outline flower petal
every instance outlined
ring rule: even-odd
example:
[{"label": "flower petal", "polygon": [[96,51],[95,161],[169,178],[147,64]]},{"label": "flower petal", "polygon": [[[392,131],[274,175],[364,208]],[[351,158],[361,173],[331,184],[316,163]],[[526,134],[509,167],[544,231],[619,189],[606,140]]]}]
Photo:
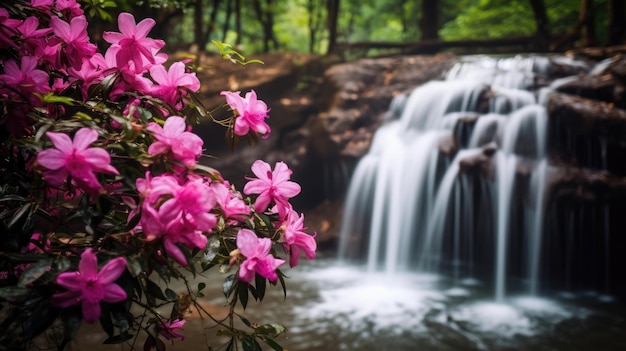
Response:
[{"label": "flower petal", "polygon": [[96,322],[99,318],[101,314],[101,309],[100,304],[99,302],[95,302],[89,303],[85,301],[82,304],[83,319],[88,323],[92,323]]},{"label": "flower petal", "polygon": [[104,294],[103,301],[109,303],[119,302],[124,300],[128,297],[126,293],[119,285],[115,284],[109,284],[103,288],[104,290]]},{"label": "flower petal", "polygon": [[82,275],[77,272],[73,271],[74,272],[65,272],[58,275],[56,279],[57,284],[70,290],[80,291],[82,286],[83,278],[82,280]]},{"label": "flower petal", "polygon": [[251,167],[252,170],[255,175],[260,179],[264,180],[269,181],[269,175],[271,175],[271,169],[269,164],[261,160],[256,160]]},{"label": "flower petal", "polygon": [[74,137],[74,143],[73,145],[75,150],[78,151],[86,150],[93,142],[97,140],[98,134],[96,130],[89,128],[80,128],[76,133]]},{"label": "flower petal", "polygon": [[121,33],[123,33],[125,37],[129,37],[133,36],[136,32],[136,24],[134,16],[129,13],[123,12],[118,15],[118,27]]},{"label": "flower petal", "polygon": [[57,149],[66,154],[70,154],[73,150],[73,146],[72,141],[68,135],[63,133],[49,132],[45,133],[52,142]]},{"label": "flower petal", "polygon": [[57,149],[47,149],[39,152],[37,156],[37,162],[47,169],[53,170],[57,170],[61,168],[65,165],[66,158],[66,154],[62,152]]},{"label": "flower petal", "polygon": [[122,257],[118,257],[109,261],[105,264],[97,275],[99,280],[102,284],[107,285],[112,283],[119,278],[124,271],[126,267],[126,259]]},{"label": "flower petal", "polygon": [[65,291],[67,292],[57,293],[52,296],[50,301],[52,305],[62,308],[66,308],[80,302],[81,291]]},{"label": "flower petal", "polygon": [[175,137],[180,135],[186,130],[186,125],[185,121],[182,117],[176,116],[170,116],[165,122],[163,128],[164,134],[169,137]]},{"label": "flower petal", "polygon": [[258,237],[253,231],[248,229],[243,228],[238,231],[236,241],[237,246],[240,251],[245,257],[249,258],[254,257],[256,251],[256,247],[258,243]]},{"label": "flower petal", "polygon": [[134,33],[137,38],[145,38],[150,31],[155,25],[156,23],[154,19],[150,18],[145,18],[137,24],[134,30]]},{"label": "flower petal", "polygon": [[96,255],[93,253],[91,248],[87,248],[81,255],[81,259],[79,263],[79,271],[82,276],[83,280],[91,278],[96,277],[98,272],[97,259]]}]

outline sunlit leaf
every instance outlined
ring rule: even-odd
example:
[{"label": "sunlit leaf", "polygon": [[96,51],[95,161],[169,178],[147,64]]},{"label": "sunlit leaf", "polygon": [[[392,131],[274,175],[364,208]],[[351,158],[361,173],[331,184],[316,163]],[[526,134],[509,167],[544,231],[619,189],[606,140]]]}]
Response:
[{"label": "sunlit leaf", "polygon": [[210,263],[212,262],[219,253],[221,248],[221,243],[219,238],[217,235],[213,235],[209,237],[209,238],[206,249],[204,252],[203,258],[203,262]]},{"label": "sunlit leaf", "polygon": [[270,323],[268,324],[264,324],[255,328],[255,334],[264,335],[274,338],[283,333],[287,331],[286,327],[280,324],[276,323]]},{"label": "sunlit leaf", "polygon": [[69,106],[73,106],[76,105],[76,100],[66,96],[60,96],[56,95],[53,93],[48,93],[40,97],[42,98],[42,99],[45,104],[61,104]]},{"label": "sunlit leaf", "polygon": [[40,261],[30,264],[24,271],[20,276],[17,285],[21,287],[27,287],[31,284],[37,280],[47,272],[51,269],[52,259],[45,259]]},{"label": "sunlit leaf", "polygon": [[237,278],[235,274],[230,274],[232,275],[227,276],[224,281],[223,284],[223,291],[224,295],[228,298],[232,293],[236,282],[237,282]]}]

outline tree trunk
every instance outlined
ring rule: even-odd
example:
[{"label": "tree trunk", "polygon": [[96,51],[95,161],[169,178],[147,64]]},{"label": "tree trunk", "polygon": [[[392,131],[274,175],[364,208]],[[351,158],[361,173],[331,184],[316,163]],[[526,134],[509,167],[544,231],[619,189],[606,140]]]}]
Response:
[{"label": "tree trunk", "polygon": [[548,48],[551,41],[551,35],[549,27],[549,21],[548,19],[545,5],[544,0],[529,0],[534,15],[536,26],[536,43],[537,49],[543,50]]},{"label": "tree trunk", "polygon": [[215,28],[216,19],[219,7],[221,3],[221,0],[213,0],[213,5],[212,10],[210,15],[210,19],[205,34],[204,32],[203,42],[201,46],[199,46],[199,50],[204,50],[206,45],[206,43],[208,43]]},{"label": "tree trunk", "polygon": [[317,43],[317,36],[320,30],[321,30],[322,18],[321,4],[320,4],[319,0],[307,0],[307,9],[309,17],[308,19],[309,37],[309,52],[314,54]]},{"label": "tree trunk", "polygon": [[230,24],[230,20],[232,13],[232,2],[227,0],[226,5],[226,14],[223,28],[222,29],[222,37],[221,42],[226,42],[228,32]]},{"label": "tree trunk", "polygon": [[194,4],[194,43],[200,50],[204,45],[204,37],[203,33],[204,23],[203,19],[204,11],[204,7],[203,0],[196,0]]},{"label": "tree trunk", "polygon": [[340,0],[326,0],[327,10],[327,17],[328,39],[327,55],[333,54],[337,52],[337,37],[338,29],[337,31],[338,23],[338,17],[340,5]]},{"label": "tree trunk", "polygon": [[439,32],[439,0],[422,0],[421,9],[421,15],[418,23],[421,34],[421,40],[434,40],[439,39],[438,30]]},{"label": "tree trunk", "polygon": [[235,45],[238,46],[241,44],[242,38],[242,31],[241,10],[241,0],[235,0],[235,22],[236,38]]},{"label": "tree trunk", "polygon": [[608,44],[613,45],[622,44],[624,41],[624,37],[626,33],[626,5],[624,0],[608,0],[607,4],[608,8],[607,10],[608,24]]},{"label": "tree trunk", "polygon": [[272,45],[274,49],[278,49],[279,46],[273,30],[274,21],[273,12],[273,0],[266,0],[267,2],[264,8],[260,0],[253,0],[253,6],[255,11],[257,15],[257,18],[262,27],[263,33],[263,52],[270,52],[270,45]]},{"label": "tree trunk", "polygon": [[596,44],[595,17],[595,13],[594,9],[593,0],[581,0],[581,4],[580,11],[579,21],[582,25],[581,30],[581,47],[588,47]]}]

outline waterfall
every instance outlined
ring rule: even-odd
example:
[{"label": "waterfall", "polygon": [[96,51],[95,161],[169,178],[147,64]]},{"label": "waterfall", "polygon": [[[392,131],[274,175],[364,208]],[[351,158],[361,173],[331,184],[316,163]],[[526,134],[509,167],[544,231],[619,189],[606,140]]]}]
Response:
[{"label": "waterfall", "polygon": [[360,161],[350,182],[340,237],[340,256],[345,259],[364,257],[368,270],[390,272],[413,270],[449,274],[457,282],[478,274],[493,282],[495,300],[506,298],[512,272],[526,280],[526,291],[536,295],[540,289],[540,274],[546,183],[548,171],[546,156],[546,118],[545,101],[551,87],[536,87],[537,76],[546,76],[550,61],[547,57],[490,58],[481,56],[468,58],[454,66],[443,81],[432,81],[414,89],[408,96],[400,95],[392,102],[390,110],[397,118],[382,126],[376,133],[369,153]]}]

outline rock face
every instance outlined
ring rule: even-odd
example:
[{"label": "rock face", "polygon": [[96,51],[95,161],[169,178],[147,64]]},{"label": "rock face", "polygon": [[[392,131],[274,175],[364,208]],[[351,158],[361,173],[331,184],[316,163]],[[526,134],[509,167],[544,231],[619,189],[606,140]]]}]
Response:
[{"label": "rock face", "polygon": [[[577,288],[594,287],[611,294],[626,296],[626,287],[623,270],[626,260],[622,253],[626,248],[626,238],[621,232],[626,226],[626,217],[622,216],[626,208],[626,118],[624,86],[626,71],[626,60],[619,55],[598,65],[594,71],[588,72],[585,66],[553,64],[545,81],[535,81],[537,87],[546,86],[557,78],[574,76],[556,88],[556,92],[551,94],[547,103],[548,129],[549,190],[546,197],[543,246],[547,248],[543,263],[542,277],[548,282],[544,288]],[[392,97],[409,90],[425,81],[410,82],[402,87],[388,88],[378,80],[382,75],[375,72],[388,72],[390,65],[397,72],[406,72],[407,68],[396,66],[416,64],[406,57],[404,61],[364,60],[357,65],[337,65],[326,71],[325,75],[334,87],[326,90],[337,92],[329,110],[317,116],[316,126],[326,145],[319,154],[321,160],[356,160],[368,150],[374,132],[394,110],[388,112],[378,94],[371,91],[373,82],[380,94]],[[441,143],[440,153],[453,156],[461,146],[465,146],[476,122],[476,117],[469,113],[456,121],[453,139]],[[474,177],[494,177],[492,157],[495,148],[487,146],[481,153],[460,163],[461,171]],[[518,184],[529,184],[531,165],[520,162],[517,172]],[[433,79],[440,78],[453,60],[439,60]],[[524,276],[526,267],[514,264],[518,258],[512,258],[511,269],[513,274]],[[526,246],[522,233],[511,233],[512,245]],[[426,67],[434,67],[430,57],[416,59]],[[491,96],[488,89],[480,96],[487,101]],[[576,272],[576,276],[568,276],[567,272]],[[483,266],[493,266],[491,260]]]}]

